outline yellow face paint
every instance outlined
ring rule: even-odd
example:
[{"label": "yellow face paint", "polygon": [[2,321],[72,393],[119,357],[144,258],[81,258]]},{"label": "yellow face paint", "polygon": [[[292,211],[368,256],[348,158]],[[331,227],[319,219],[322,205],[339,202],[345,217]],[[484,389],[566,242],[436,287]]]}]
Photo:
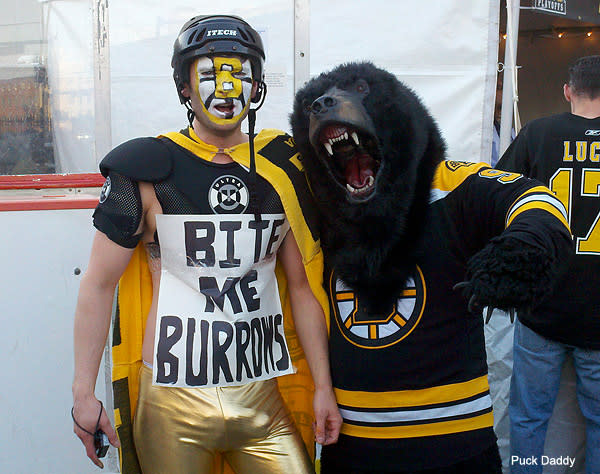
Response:
[{"label": "yellow face paint", "polygon": [[250,60],[233,57],[199,57],[196,62],[195,66],[197,78],[197,92],[202,106],[202,110],[210,121],[220,125],[236,123],[243,118],[250,105],[250,97],[252,89],[252,74]]}]

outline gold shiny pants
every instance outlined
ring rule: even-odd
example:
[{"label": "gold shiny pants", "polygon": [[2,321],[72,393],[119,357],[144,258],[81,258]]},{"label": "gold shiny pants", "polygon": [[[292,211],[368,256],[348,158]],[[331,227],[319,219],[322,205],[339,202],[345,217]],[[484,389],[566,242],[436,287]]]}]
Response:
[{"label": "gold shiny pants", "polygon": [[301,438],[280,395],[275,379],[256,382],[241,386],[216,388],[178,388],[152,385],[152,370],[144,365],[141,369],[139,395],[134,424],[134,438],[139,461],[144,474],[163,474],[210,473],[217,453],[221,453],[236,473],[259,474],[265,473],[282,474],[294,474],[313,473],[314,469]]}]

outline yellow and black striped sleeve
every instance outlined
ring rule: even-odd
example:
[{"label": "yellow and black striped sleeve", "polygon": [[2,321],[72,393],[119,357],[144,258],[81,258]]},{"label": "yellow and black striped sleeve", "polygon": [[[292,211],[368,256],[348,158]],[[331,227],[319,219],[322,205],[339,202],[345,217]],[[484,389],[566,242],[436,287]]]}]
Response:
[{"label": "yellow and black striped sleeve", "polygon": [[571,245],[572,241],[566,211],[563,205],[550,190],[537,180],[528,178],[521,174],[491,168],[483,163],[451,162],[443,162],[437,171],[432,192],[432,201],[440,199],[454,221],[456,230],[466,246],[473,250],[480,248],[492,238],[499,236],[515,238],[526,244],[545,248],[556,255],[564,251],[565,245]]},{"label": "yellow and black striped sleeve", "polygon": [[518,196],[507,211],[505,219],[505,230],[502,235],[509,236],[529,245],[544,248],[557,258],[567,254],[572,249],[572,237],[568,222],[567,213],[565,207],[549,189],[533,180],[529,180],[538,184],[523,192]]},{"label": "yellow and black striped sleeve", "polygon": [[569,225],[567,221],[567,212],[564,206],[554,194],[544,186],[540,185],[532,188],[522,193],[512,205],[506,215],[506,228],[520,215],[526,212],[535,210],[540,211],[544,211],[554,216],[570,233]]}]

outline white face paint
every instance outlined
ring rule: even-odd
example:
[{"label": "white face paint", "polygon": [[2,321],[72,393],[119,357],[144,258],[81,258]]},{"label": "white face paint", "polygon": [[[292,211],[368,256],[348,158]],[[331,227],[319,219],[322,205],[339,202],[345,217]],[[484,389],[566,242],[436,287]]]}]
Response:
[{"label": "white face paint", "polygon": [[248,109],[250,105],[250,97],[252,90],[252,75],[251,64],[248,59],[233,57],[204,57],[197,58],[195,66],[197,77],[197,92],[205,115],[213,122],[217,124],[231,124],[240,120]]}]

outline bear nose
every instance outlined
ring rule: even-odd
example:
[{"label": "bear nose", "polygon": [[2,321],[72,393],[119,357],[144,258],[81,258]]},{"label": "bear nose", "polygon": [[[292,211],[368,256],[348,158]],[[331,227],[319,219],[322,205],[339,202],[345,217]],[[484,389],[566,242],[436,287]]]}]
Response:
[{"label": "bear nose", "polygon": [[337,100],[330,96],[322,96],[317,99],[311,104],[311,113],[317,114],[327,112],[328,109],[333,107],[337,105]]}]

